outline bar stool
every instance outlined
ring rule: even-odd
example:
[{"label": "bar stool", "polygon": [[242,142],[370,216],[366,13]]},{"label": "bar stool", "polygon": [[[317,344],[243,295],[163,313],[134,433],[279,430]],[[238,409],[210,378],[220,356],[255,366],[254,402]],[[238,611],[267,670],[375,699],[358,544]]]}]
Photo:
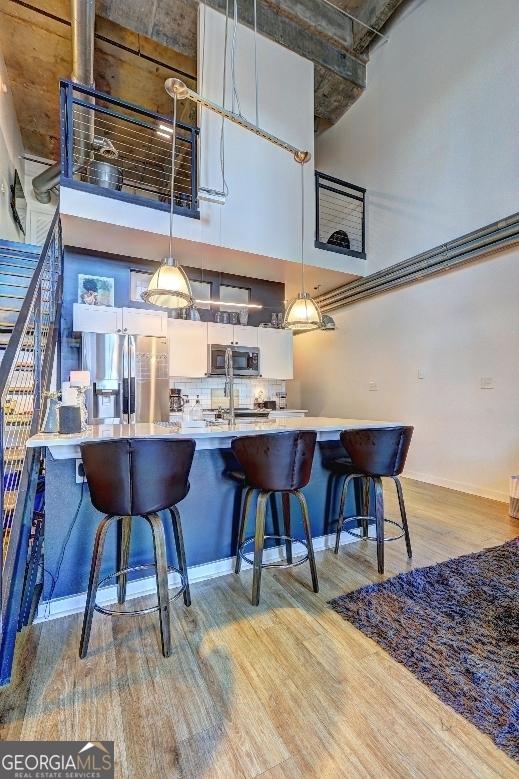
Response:
[{"label": "bar stool", "polygon": [[[242,559],[253,565],[252,605],[259,605],[262,568],[271,567],[294,567],[309,561],[314,592],[318,592],[318,583],[307,504],[301,489],[309,483],[316,441],[316,433],[311,431],[293,431],[278,433],[238,437],[232,440],[231,447],[243,470],[245,491],[239,526],[235,573],[240,573]],[[291,536],[289,499],[291,494],[297,498],[300,507],[306,540],[299,540],[307,549],[307,554],[293,563],[292,557],[292,543],[298,540]],[[268,498],[273,493],[282,493],[285,525],[283,535],[265,535],[265,517]],[[262,563],[265,538],[286,541],[287,562]],[[245,539],[247,518],[254,493],[258,493],[255,517],[255,536]],[[254,542],[254,559],[246,555],[245,548]]]},{"label": "bar stool", "polygon": [[[376,529],[378,573],[384,573],[384,542],[397,540],[405,536],[408,558],[412,558],[412,552],[402,487],[399,477],[404,467],[414,428],[410,426],[383,427],[348,430],[341,433],[340,440],[349,457],[337,458],[327,465],[336,473],[345,477],[342,488],[334,554],[339,552],[340,535],[346,521],[353,519],[362,522],[362,535],[355,530],[345,529],[349,534],[359,538],[368,538],[368,520],[374,520]],[[395,481],[401,517],[401,524],[384,517],[384,506],[382,477],[389,477]],[[349,483],[355,479],[363,479],[363,514],[351,517],[343,517]],[[394,525],[402,531],[399,535],[384,538],[384,522]],[[375,516],[369,514],[369,500],[371,483],[375,492]]]},{"label": "bar stool", "polygon": [[[168,573],[174,571],[180,575],[181,585],[171,600],[182,594],[187,607],[191,602],[180,515],[176,504],[185,498],[190,488],[188,480],[195,449],[194,440],[154,439],[122,439],[81,445],[81,455],[93,506],[106,515],[99,525],[96,532],[79,653],[82,659],[87,653],[94,610],[107,615],[135,615],[159,611],[162,653],[167,658],[171,653],[170,618],[170,600],[168,592]],[[115,577],[117,581],[118,604],[124,604],[126,597],[127,576],[131,571],[155,568],[158,605],[140,610],[115,610],[102,607],[95,602],[98,586]],[[151,528],[154,548],[154,562],[128,568],[132,519],[136,516],[144,518]],[[108,529],[113,522],[117,522],[117,571],[99,580],[104,545]],[[166,509],[170,511],[177,555],[178,567],[168,566],[164,528],[158,512]]]}]

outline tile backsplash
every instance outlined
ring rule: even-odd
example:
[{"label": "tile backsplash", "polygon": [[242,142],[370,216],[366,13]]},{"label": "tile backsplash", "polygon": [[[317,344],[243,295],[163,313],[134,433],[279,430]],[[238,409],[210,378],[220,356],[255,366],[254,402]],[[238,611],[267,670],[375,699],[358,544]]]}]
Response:
[{"label": "tile backsplash", "polygon": [[[206,409],[211,409],[211,390],[219,389],[223,393],[225,377],[213,377],[189,379],[181,377],[172,377],[170,381],[170,388],[180,388],[183,395],[188,395],[192,404],[198,394],[202,405]],[[239,393],[239,400],[238,405],[242,407],[253,407],[255,398],[259,391],[263,390],[264,400],[277,400],[276,392],[285,392],[285,382],[262,379],[243,379],[236,378],[234,382],[235,393]]]}]

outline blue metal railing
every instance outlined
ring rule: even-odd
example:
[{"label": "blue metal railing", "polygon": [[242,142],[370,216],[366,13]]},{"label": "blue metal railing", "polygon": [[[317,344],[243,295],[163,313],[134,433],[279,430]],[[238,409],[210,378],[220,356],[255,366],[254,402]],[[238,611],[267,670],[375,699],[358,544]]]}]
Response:
[{"label": "blue metal railing", "polygon": [[316,223],[316,231],[315,244],[316,248],[342,253],[365,259],[365,189],[329,175],[315,171]]},{"label": "blue metal railing", "polygon": [[[61,184],[124,201],[168,211],[170,207],[171,164],[173,130],[172,117],[159,114],[90,88],[67,81],[60,81],[61,128]],[[197,152],[199,128],[177,121],[175,156],[175,213],[199,219],[198,201]]]},{"label": "blue metal railing", "polygon": [[10,677],[17,631],[25,623],[20,618],[28,562],[34,537],[33,530],[34,507],[41,462],[41,449],[26,449],[26,440],[39,430],[46,408],[46,394],[50,388],[54,356],[58,344],[62,297],[63,255],[59,215],[57,210],[50,228],[0,365],[0,510],[3,522],[3,550],[1,570],[0,679],[0,684],[6,684]]}]

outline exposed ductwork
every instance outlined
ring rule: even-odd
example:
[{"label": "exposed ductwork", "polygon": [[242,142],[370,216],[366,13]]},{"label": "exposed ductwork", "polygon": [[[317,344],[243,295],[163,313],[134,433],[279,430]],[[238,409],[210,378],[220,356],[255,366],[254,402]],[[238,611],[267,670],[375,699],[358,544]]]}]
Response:
[{"label": "exposed ductwork", "polygon": [[[94,52],[95,0],[71,0],[72,59],[72,81],[94,88],[93,68]],[[32,182],[34,193],[37,200],[42,203],[49,203],[51,198],[51,192],[59,183],[61,171],[61,163],[56,163],[35,177]],[[73,164],[80,166],[90,152],[94,138],[93,111],[79,107],[77,111],[82,122],[88,124],[87,131],[80,134],[80,141],[78,145],[77,158]]]},{"label": "exposed ductwork", "polygon": [[93,68],[94,54],[95,1],[95,0],[71,0],[72,51],[72,81],[94,88]]}]

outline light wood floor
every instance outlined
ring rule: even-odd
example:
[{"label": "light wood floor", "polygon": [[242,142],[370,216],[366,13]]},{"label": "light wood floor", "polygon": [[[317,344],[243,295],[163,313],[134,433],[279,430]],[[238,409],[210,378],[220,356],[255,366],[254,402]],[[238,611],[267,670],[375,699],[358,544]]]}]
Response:
[{"label": "light wood floor", "polygon": [[[330,597],[380,579],[376,572],[375,547],[369,541],[343,546],[337,558],[330,550],[317,554],[321,591],[315,596],[309,589],[308,567],[265,573],[260,608],[249,605],[251,573],[215,579],[192,587],[193,605],[188,611],[178,603],[173,614],[174,652],[167,661],[160,656],[156,616],[114,620],[96,614],[88,660],[80,661],[77,656],[81,616],[68,617],[29,628],[20,641],[13,685],[0,693],[1,739],[114,739],[118,777],[163,777],[295,779],[301,777],[376,777],[449,777],[519,777],[519,766],[494,747],[490,739],[438,700],[424,685],[325,604]],[[519,533],[519,523],[507,517],[507,505],[408,480],[404,484],[414,551],[413,566],[423,566],[501,543]],[[392,576],[408,567],[403,543],[386,544],[386,576]],[[397,507],[388,484],[388,516],[394,516]]]}]

